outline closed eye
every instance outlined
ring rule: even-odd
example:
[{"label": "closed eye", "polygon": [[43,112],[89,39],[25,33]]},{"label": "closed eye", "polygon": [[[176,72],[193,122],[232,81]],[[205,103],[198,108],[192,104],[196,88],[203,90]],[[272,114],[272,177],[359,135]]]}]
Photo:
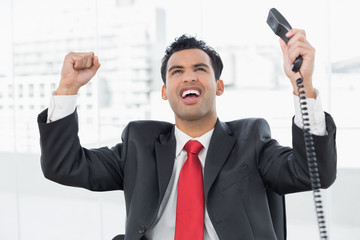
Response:
[{"label": "closed eye", "polygon": [[182,73],[184,71],[181,69],[177,69],[173,71],[172,70],[171,75]]},{"label": "closed eye", "polygon": [[203,63],[199,63],[194,65],[193,64],[193,68],[195,72],[197,71],[208,72],[210,68],[207,64]]},{"label": "closed eye", "polygon": [[206,72],[208,71],[204,68],[200,67],[198,68],[196,68],[195,71],[202,71]]}]

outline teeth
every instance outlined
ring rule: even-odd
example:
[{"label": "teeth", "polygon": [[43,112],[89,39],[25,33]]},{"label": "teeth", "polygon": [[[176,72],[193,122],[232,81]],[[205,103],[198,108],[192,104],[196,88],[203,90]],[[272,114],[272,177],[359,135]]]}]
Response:
[{"label": "teeth", "polygon": [[182,95],[183,98],[190,94],[196,94],[198,97],[200,95],[199,91],[195,90],[186,90],[188,91],[184,91]]}]

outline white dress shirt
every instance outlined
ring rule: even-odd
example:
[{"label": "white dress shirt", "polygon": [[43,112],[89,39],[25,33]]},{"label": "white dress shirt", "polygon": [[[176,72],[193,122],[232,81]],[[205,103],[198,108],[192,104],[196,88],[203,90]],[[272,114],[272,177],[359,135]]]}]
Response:
[{"label": "white dress shirt", "polygon": [[[173,171],[166,191],[158,212],[158,215],[151,229],[146,232],[146,238],[150,240],[155,239],[165,240],[174,239],[175,231],[177,192],[178,180],[181,168],[187,158],[187,153],[183,148],[187,141],[193,139],[192,138],[175,127],[176,149],[176,156]],[[52,122],[65,117],[73,113],[76,108],[77,95],[70,95],[62,96],[53,94],[51,98],[48,110],[48,118],[47,122]],[[310,132],[313,134],[322,136],[327,134],[326,131],[325,115],[321,105],[321,103],[318,90],[316,90],[317,97],[315,99],[307,98],[307,105],[310,123]],[[211,137],[214,129],[213,129],[198,138],[194,139],[200,142],[204,147],[198,155],[204,172],[205,161]],[[204,240],[217,240],[219,239],[209,217],[207,210],[205,205],[204,234]],[[301,111],[299,105],[299,97],[294,95],[295,117],[294,121],[297,126],[302,128],[303,124],[302,125]]]},{"label": "white dress shirt", "polygon": [[[214,129],[211,130],[198,138],[192,138],[175,127],[176,149],[176,155],[173,171],[168,186],[161,204],[159,210],[157,218],[153,226],[146,234],[146,239],[174,239],[175,233],[176,213],[177,197],[178,181],[180,172],[183,165],[187,158],[187,152],[183,149],[186,143],[190,140],[198,140],[204,147],[198,154],[204,174],[205,161],[211,137]],[[205,208],[204,231],[204,240],[217,240],[219,239],[209,217],[206,207]]]}]

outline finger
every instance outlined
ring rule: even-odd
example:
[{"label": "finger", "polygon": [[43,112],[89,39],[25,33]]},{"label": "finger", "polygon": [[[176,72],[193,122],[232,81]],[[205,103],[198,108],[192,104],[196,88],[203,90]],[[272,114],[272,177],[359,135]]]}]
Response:
[{"label": "finger", "polygon": [[298,35],[296,34],[302,35],[306,37],[306,33],[305,30],[293,28],[294,29],[292,29],[288,32],[286,33],[286,37],[291,38],[296,35]]},{"label": "finger", "polygon": [[88,54],[85,59],[86,61],[86,68],[91,68],[93,64],[94,57],[94,53],[92,51],[89,56]]},{"label": "finger", "polygon": [[294,51],[289,54],[289,64],[293,64],[295,61],[297,57],[302,56],[301,52],[297,49],[297,50]]},{"label": "finger", "polygon": [[296,42],[296,43],[292,45],[289,49],[289,57],[290,61],[294,61],[299,55],[303,56],[304,60],[307,59],[313,58],[315,49],[308,43],[302,42]]},{"label": "finger", "polygon": [[308,43],[306,38],[305,35],[299,33],[299,34],[294,35],[289,41],[288,44],[289,47],[291,47],[296,44],[301,43]]},{"label": "finger", "polygon": [[287,56],[288,51],[288,47],[284,40],[280,38],[279,37],[280,46],[283,54],[285,55],[286,54]]},{"label": "finger", "polygon": [[83,56],[79,55],[81,54],[77,54],[73,56],[73,60],[74,64],[73,65],[75,70],[79,70],[84,68],[85,67],[84,65]]},{"label": "finger", "polygon": [[93,58],[94,54],[92,53],[80,53],[73,55],[74,69],[76,70],[87,69],[91,67],[92,66]]},{"label": "finger", "polygon": [[96,72],[100,67],[101,65],[99,61],[99,58],[96,56],[94,56],[91,69]]},{"label": "finger", "polygon": [[293,44],[289,47],[288,56],[290,63],[292,64],[298,56],[303,54],[303,50],[304,46],[301,46],[303,45],[299,42],[297,42]]},{"label": "finger", "polygon": [[287,44],[280,38],[279,40],[281,48],[283,55],[283,59],[284,63],[288,63],[291,64],[290,60],[289,59],[289,48]]}]

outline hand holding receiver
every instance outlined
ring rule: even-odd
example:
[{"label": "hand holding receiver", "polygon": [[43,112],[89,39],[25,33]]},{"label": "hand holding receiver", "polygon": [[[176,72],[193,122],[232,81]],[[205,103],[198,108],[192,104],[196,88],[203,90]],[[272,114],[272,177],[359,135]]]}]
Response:
[{"label": "hand holding receiver", "polygon": [[286,74],[291,81],[292,85],[293,85],[294,93],[298,95],[296,80],[300,78],[300,77],[304,78],[305,89],[307,97],[316,98],[316,94],[314,89],[312,85],[312,77],[314,66],[315,49],[308,43],[306,39],[306,35],[304,30],[293,29],[289,23],[284,17],[276,8],[272,8],[269,12],[267,20],[267,23],[272,30],[277,35],[281,38],[280,42],[284,60],[284,69]]},{"label": "hand holding receiver", "polygon": [[73,95],[77,94],[79,89],[84,85],[87,84],[96,73],[100,66],[99,60],[97,56],[95,56],[93,52],[76,53],[72,52],[65,56],[63,66],[62,65],[61,78],[60,83],[56,91],[56,95]]},{"label": "hand holding receiver", "polygon": [[[276,35],[277,35],[288,45],[288,41],[292,38],[289,36],[287,36],[287,34],[292,28],[288,21],[284,18],[284,17],[276,8],[272,8],[269,12],[267,20],[267,23]],[[301,55],[298,55],[292,65],[292,71],[296,73],[297,71],[298,73],[302,64],[302,60],[303,60]]]},{"label": "hand holding receiver", "polygon": [[[283,55],[284,70],[287,76],[290,80],[292,84],[295,94],[298,95],[296,80],[301,77],[304,79],[305,92],[306,92],[305,96],[311,98],[316,98],[315,88],[313,88],[312,79],[314,68],[315,50],[306,39],[306,34],[304,30],[295,29],[291,29],[285,36],[289,38],[288,45],[280,38],[280,43]],[[296,61],[298,61],[300,56],[302,59],[302,64],[296,72],[292,69],[296,66]]]}]

